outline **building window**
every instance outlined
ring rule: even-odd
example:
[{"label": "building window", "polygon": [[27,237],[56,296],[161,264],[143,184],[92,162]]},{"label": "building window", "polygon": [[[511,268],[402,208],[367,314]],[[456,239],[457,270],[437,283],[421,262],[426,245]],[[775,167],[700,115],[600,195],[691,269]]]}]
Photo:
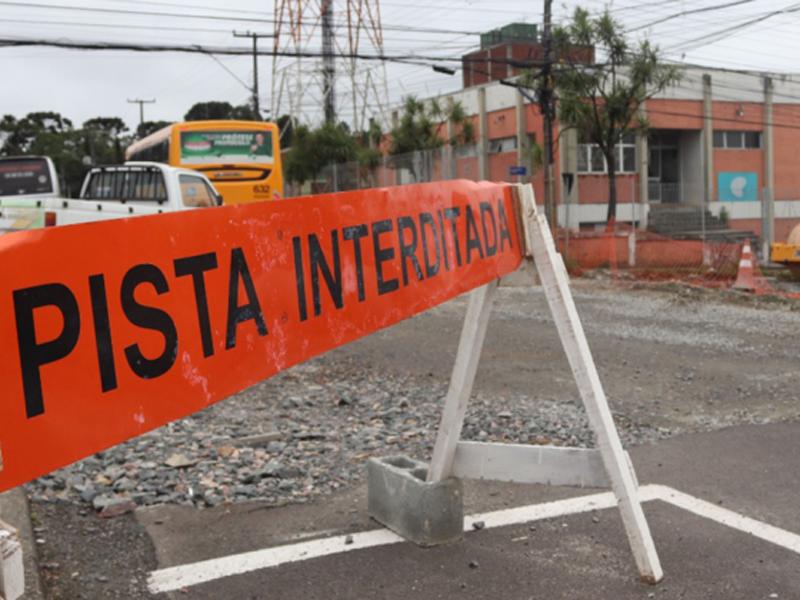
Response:
[{"label": "building window", "polygon": [[499,138],[489,140],[488,153],[490,154],[511,152],[517,149],[517,140],[516,136],[509,136],[511,137]]},{"label": "building window", "polygon": [[[602,174],[608,172],[607,163],[599,145],[591,143],[578,143],[577,169],[578,173],[591,173]],[[636,173],[636,151],[635,134],[627,133],[615,147],[616,155],[616,173]]]},{"label": "building window", "polygon": [[738,149],[756,149],[761,148],[761,132],[741,131],[713,131],[713,144],[715,148]]}]

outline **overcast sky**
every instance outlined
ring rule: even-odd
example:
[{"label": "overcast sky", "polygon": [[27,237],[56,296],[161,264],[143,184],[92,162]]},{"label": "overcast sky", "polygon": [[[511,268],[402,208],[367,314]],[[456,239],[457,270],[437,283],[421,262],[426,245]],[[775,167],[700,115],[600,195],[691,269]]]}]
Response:
[{"label": "overcast sky", "polygon": [[[20,117],[31,111],[55,110],[79,124],[93,116],[120,116],[132,127],[138,122],[138,105],[126,103],[129,98],[156,99],[156,103],[145,106],[146,120],[179,120],[195,101],[226,100],[237,105],[249,101],[253,61],[247,57],[217,57],[224,67],[209,56],[174,53],[145,54],[126,51],[77,51],[52,48],[0,47],[0,113]],[[274,2],[259,0],[119,0],[0,0],[0,39],[40,39],[147,44],[199,45],[250,48],[250,41],[232,37],[233,29],[270,34],[274,31]],[[729,68],[784,72],[800,72],[796,57],[800,56],[800,4],[775,0],[623,0],[609,3],[593,0],[580,4],[598,12],[608,5],[613,15],[629,29],[633,38],[648,35],[671,60]],[[478,33],[512,22],[541,23],[541,0],[448,0],[432,3],[425,0],[384,0],[380,4],[384,35],[384,52],[388,55],[410,55],[457,57],[479,46]],[[449,76],[434,72],[430,66],[411,66],[386,63],[389,104],[397,104],[406,93],[424,97],[459,89],[462,75]],[[259,62],[262,107],[270,107],[272,58],[262,57]],[[337,81],[338,109],[344,117],[351,113],[347,79],[342,74]],[[346,44],[343,34],[346,1],[335,0],[335,16],[340,48]],[[302,103],[311,119],[319,118],[319,94],[311,89]],[[578,2],[554,3],[555,21],[563,20]],[[642,27],[675,14],[727,4],[736,5],[673,18],[649,27]],[[303,65],[304,73],[319,72],[320,59],[308,59]],[[319,51],[319,36],[310,38],[308,50]],[[369,55],[376,53],[368,43],[362,42],[361,50]],[[272,45],[269,39],[260,42],[265,49]]]}]

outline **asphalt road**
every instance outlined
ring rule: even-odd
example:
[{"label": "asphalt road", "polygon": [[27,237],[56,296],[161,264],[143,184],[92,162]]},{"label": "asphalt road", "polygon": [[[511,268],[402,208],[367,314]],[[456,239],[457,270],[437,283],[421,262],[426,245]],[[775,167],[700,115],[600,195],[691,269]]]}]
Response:
[{"label": "asphalt road", "polygon": [[[400,598],[619,599],[717,599],[800,598],[800,547],[790,550],[656,499],[644,505],[665,573],[664,582],[655,586],[640,584],[616,508],[468,533],[463,543],[425,550],[408,543],[346,552],[309,560],[304,560],[209,582],[174,593],[174,598],[299,598]],[[682,436],[634,450],[633,457],[642,484],[662,484],[746,516],[791,531],[800,532],[800,455],[788,451],[800,438],[800,424],[735,427],[712,433]],[[153,540],[160,568],[315,539],[315,530],[327,537],[376,528],[365,514],[364,489],[356,489],[313,505],[260,510],[257,505],[201,512],[177,507],[147,509],[136,516]],[[468,513],[538,503],[597,491],[471,482],[465,504]]]},{"label": "asphalt road", "polygon": [[[736,600],[800,597],[800,546],[790,546],[800,530],[800,384],[796,366],[796,334],[800,316],[791,305],[730,301],[705,292],[626,292],[593,284],[575,285],[577,303],[614,412],[624,420],[670,428],[677,436],[631,450],[641,484],[660,484],[783,530],[765,540],[655,498],[644,505],[667,577],[655,588],[639,582],[617,512],[610,509],[469,532],[462,544],[425,550],[406,544],[387,545],[287,563],[170,592],[172,598],[422,598],[597,599],[670,598]],[[174,505],[144,509],[116,519],[102,521],[90,510],[64,503],[35,503],[31,510],[46,598],[150,598],[148,576],[159,569],[376,529],[366,514],[365,489],[359,484],[309,505],[266,507],[257,502],[202,510]],[[478,393],[513,392],[553,401],[574,399],[577,395],[540,291],[504,290],[493,316],[476,383]],[[347,360],[368,370],[447,380],[466,304],[463,298],[329,354],[324,360]],[[466,484],[466,513],[536,504],[600,491],[473,482]]]}]

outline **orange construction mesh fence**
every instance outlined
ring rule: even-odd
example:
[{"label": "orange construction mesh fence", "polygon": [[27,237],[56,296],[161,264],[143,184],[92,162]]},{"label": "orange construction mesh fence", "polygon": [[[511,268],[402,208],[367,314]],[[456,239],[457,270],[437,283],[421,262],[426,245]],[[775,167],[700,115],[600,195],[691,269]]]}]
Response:
[{"label": "orange construction mesh fence", "polygon": [[[622,281],[675,281],[704,287],[731,288],[736,283],[744,243],[740,241],[689,239],[676,239],[649,232],[635,231],[595,232],[578,232],[562,230],[558,232],[557,243],[568,270],[572,276],[589,275],[596,270],[607,270],[611,278]],[[800,298],[800,294],[788,292],[775,288],[763,275],[756,260],[752,260],[753,284],[748,291],[758,295],[775,295],[787,297]]]}]

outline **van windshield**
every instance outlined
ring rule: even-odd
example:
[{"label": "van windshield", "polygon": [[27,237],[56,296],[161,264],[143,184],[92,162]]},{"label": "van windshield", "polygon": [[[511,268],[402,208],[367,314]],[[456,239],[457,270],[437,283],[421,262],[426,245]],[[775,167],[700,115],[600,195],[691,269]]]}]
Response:
[{"label": "van windshield", "polygon": [[36,194],[44,194],[53,193],[54,188],[49,166],[46,160],[41,158],[9,158],[0,160],[0,197]]}]

